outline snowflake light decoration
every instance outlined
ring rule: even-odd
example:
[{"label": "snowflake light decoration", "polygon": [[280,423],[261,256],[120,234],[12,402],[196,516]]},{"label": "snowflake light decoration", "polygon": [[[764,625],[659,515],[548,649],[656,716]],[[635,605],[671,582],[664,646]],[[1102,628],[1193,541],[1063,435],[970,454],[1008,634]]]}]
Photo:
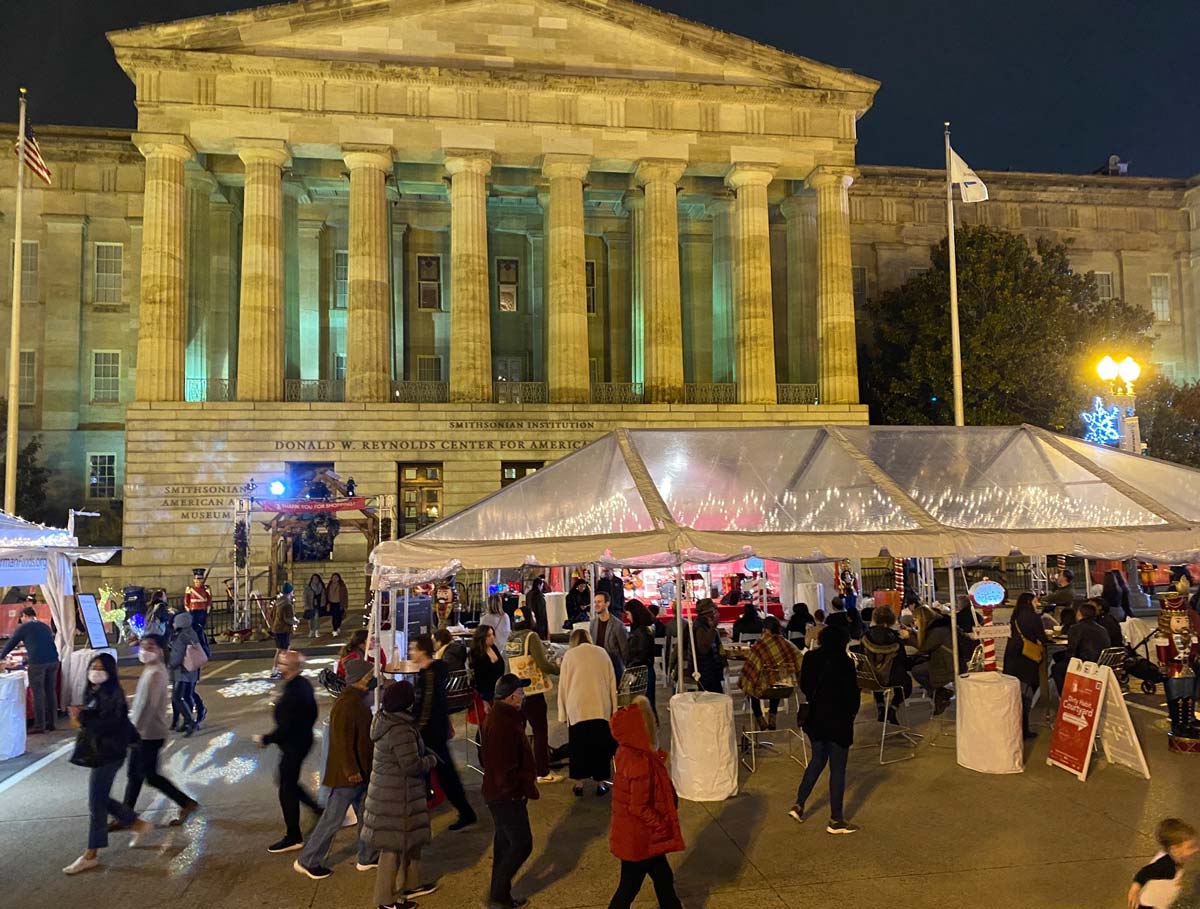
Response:
[{"label": "snowflake light decoration", "polygon": [[1120,408],[1114,405],[1110,408],[1105,406],[1101,398],[1098,396],[1094,398],[1093,409],[1089,412],[1083,412],[1081,416],[1087,428],[1084,441],[1092,443],[1114,446],[1119,444],[1121,438],[1120,423]]}]

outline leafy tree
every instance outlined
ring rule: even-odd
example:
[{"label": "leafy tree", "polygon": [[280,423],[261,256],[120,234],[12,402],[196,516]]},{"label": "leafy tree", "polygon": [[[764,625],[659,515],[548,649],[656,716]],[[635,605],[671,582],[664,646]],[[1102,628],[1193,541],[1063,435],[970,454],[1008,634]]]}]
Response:
[{"label": "leafy tree", "polygon": [[[46,488],[50,472],[40,462],[41,441],[35,435],[18,451],[16,509],[19,516],[31,521],[44,522],[47,517]],[[0,398],[0,438],[5,438],[7,430],[7,402]],[[5,491],[6,457],[0,448],[0,496]]]},{"label": "leafy tree", "polygon": [[1149,455],[1200,469],[1200,383],[1178,386],[1160,377],[1150,380],[1138,389],[1137,408],[1142,438]]},{"label": "leafy tree", "polygon": [[[1105,352],[1144,359],[1150,348],[1151,314],[1119,300],[1098,300],[1093,276],[1072,273],[1066,245],[1039,240],[1033,249],[1022,235],[985,226],[967,226],[956,231],[965,418],[968,425],[1008,425],[1026,422],[1061,431],[1075,432],[1097,386],[1093,364]],[[931,269],[866,304],[860,363],[862,385],[875,422],[898,424],[953,424],[953,409],[947,244],[944,240],[931,249]]]}]

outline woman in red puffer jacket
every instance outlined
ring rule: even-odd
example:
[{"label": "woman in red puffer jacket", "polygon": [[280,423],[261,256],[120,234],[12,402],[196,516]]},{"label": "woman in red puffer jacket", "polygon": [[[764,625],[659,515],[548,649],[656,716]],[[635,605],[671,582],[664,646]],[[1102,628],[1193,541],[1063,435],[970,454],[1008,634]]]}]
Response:
[{"label": "woman in red puffer jacket", "polygon": [[666,855],[684,849],[676,805],[676,796],[665,762],[665,753],[657,750],[657,720],[646,697],[636,697],[632,704],[617,711],[610,719],[612,734],[618,745],[612,791],[612,817],[610,833],[610,850],[621,862],[620,880],[608,909],[629,909],[640,890],[646,876],[651,876],[660,909],[682,909],[675,891],[673,874]]}]

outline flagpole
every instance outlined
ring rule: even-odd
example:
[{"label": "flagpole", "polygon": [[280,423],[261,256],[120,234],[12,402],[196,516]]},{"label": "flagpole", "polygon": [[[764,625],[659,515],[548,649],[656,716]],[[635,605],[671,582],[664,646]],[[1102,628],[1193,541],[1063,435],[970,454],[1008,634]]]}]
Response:
[{"label": "flagpole", "polygon": [[965,426],[964,418],[961,351],[958,303],[953,194],[950,135],[950,123],[946,120],[944,127],[946,170],[946,204],[947,212],[951,331],[953,397],[955,426]]},{"label": "flagpole", "polygon": [[26,145],[26,88],[19,89],[18,164],[16,179],[16,203],[12,290],[8,390],[4,501],[4,511],[11,515],[16,515],[16,495],[19,428],[20,335],[23,258],[23,197]]}]

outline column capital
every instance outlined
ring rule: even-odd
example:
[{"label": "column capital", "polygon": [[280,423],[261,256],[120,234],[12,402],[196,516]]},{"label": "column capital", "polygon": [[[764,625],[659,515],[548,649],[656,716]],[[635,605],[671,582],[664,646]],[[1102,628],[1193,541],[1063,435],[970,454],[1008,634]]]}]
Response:
[{"label": "column capital", "polygon": [[285,197],[294,199],[299,203],[309,204],[312,200],[309,193],[307,186],[301,177],[288,173],[284,178],[282,182],[282,186]]},{"label": "column capital", "polygon": [[355,144],[342,146],[344,164],[352,170],[360,168],[369,168],[381,171],[386,174],[394,172],[394,153],[392,147],[388,146]]},{"label": "column capital", "polygon": [[543,155],[542,166],[542,174],[549,179],[562,178],[570,178],[583,181],[589,172],[592,159],[590,155],[555,153]]},{"label": "column capital", "polygon": [[272,139],[239,138],[234,140],[234,146],[239,157],[244,164],[266,163],[281,167],[287,165],[291,161],[290,151],[286,143],[280,140]]},{"label": "column capital", "polygon": [[216,178],[204,168],[194,161],[190,161],[185,164],[184,172],[185,182],[188,189],[207,190],[210,194],[216,190],[217,186]]},{"label": "column capital", "polygon": [[188,138],[181,134],[135,132],[131,138],[133,143],[146,158],[156,155],[167,156],[183,161],[191,160],[196,155],[196,150]]},{"label": "column capital", "polygon": [[635,211],[643,211],[645,206],[645,197],[643,192],[639,189],[632,189],[625,192],[621,201],[621,206],[627,213],[631,213]]},{"label": "column capital", "polygon": [[815,189],[837,186],[839,185],[847,189],[859,175],[857,168],[840,166],[824,165],[819,165],[812,170],[805,181],[806,186]]},{"label": "column capital", "polygon": [[724,178],[725,185],[735,190],[745,186],[766,186],[771,183],[777,170],[777,165],[765,163],[743,162],[734,162]]},{"label": "column capital", "polygon": [[732,212],[735,204],[735,200],[732,193],[717,193],[712,196],[706,206],[706,210],[710,216],[724,215]]},{"label": "column capital", "polygon": [[298,230],[301,239],[317,239],[326,226],[324,219],[298,219]]},{"label": "column capital", "polygon": [[677,184],[686,169],[687,162],[679,159],[648,158],[638,161],[634,174],[635,180],[641,186],[654,182],[667,182],[673,184]]},{"label": "column capital", "polygon": [[453,175],[466,172],[487,176],[492,169],[493,155],[491,151],[475,149],[446,149],[444,163],[447,172]]}]

